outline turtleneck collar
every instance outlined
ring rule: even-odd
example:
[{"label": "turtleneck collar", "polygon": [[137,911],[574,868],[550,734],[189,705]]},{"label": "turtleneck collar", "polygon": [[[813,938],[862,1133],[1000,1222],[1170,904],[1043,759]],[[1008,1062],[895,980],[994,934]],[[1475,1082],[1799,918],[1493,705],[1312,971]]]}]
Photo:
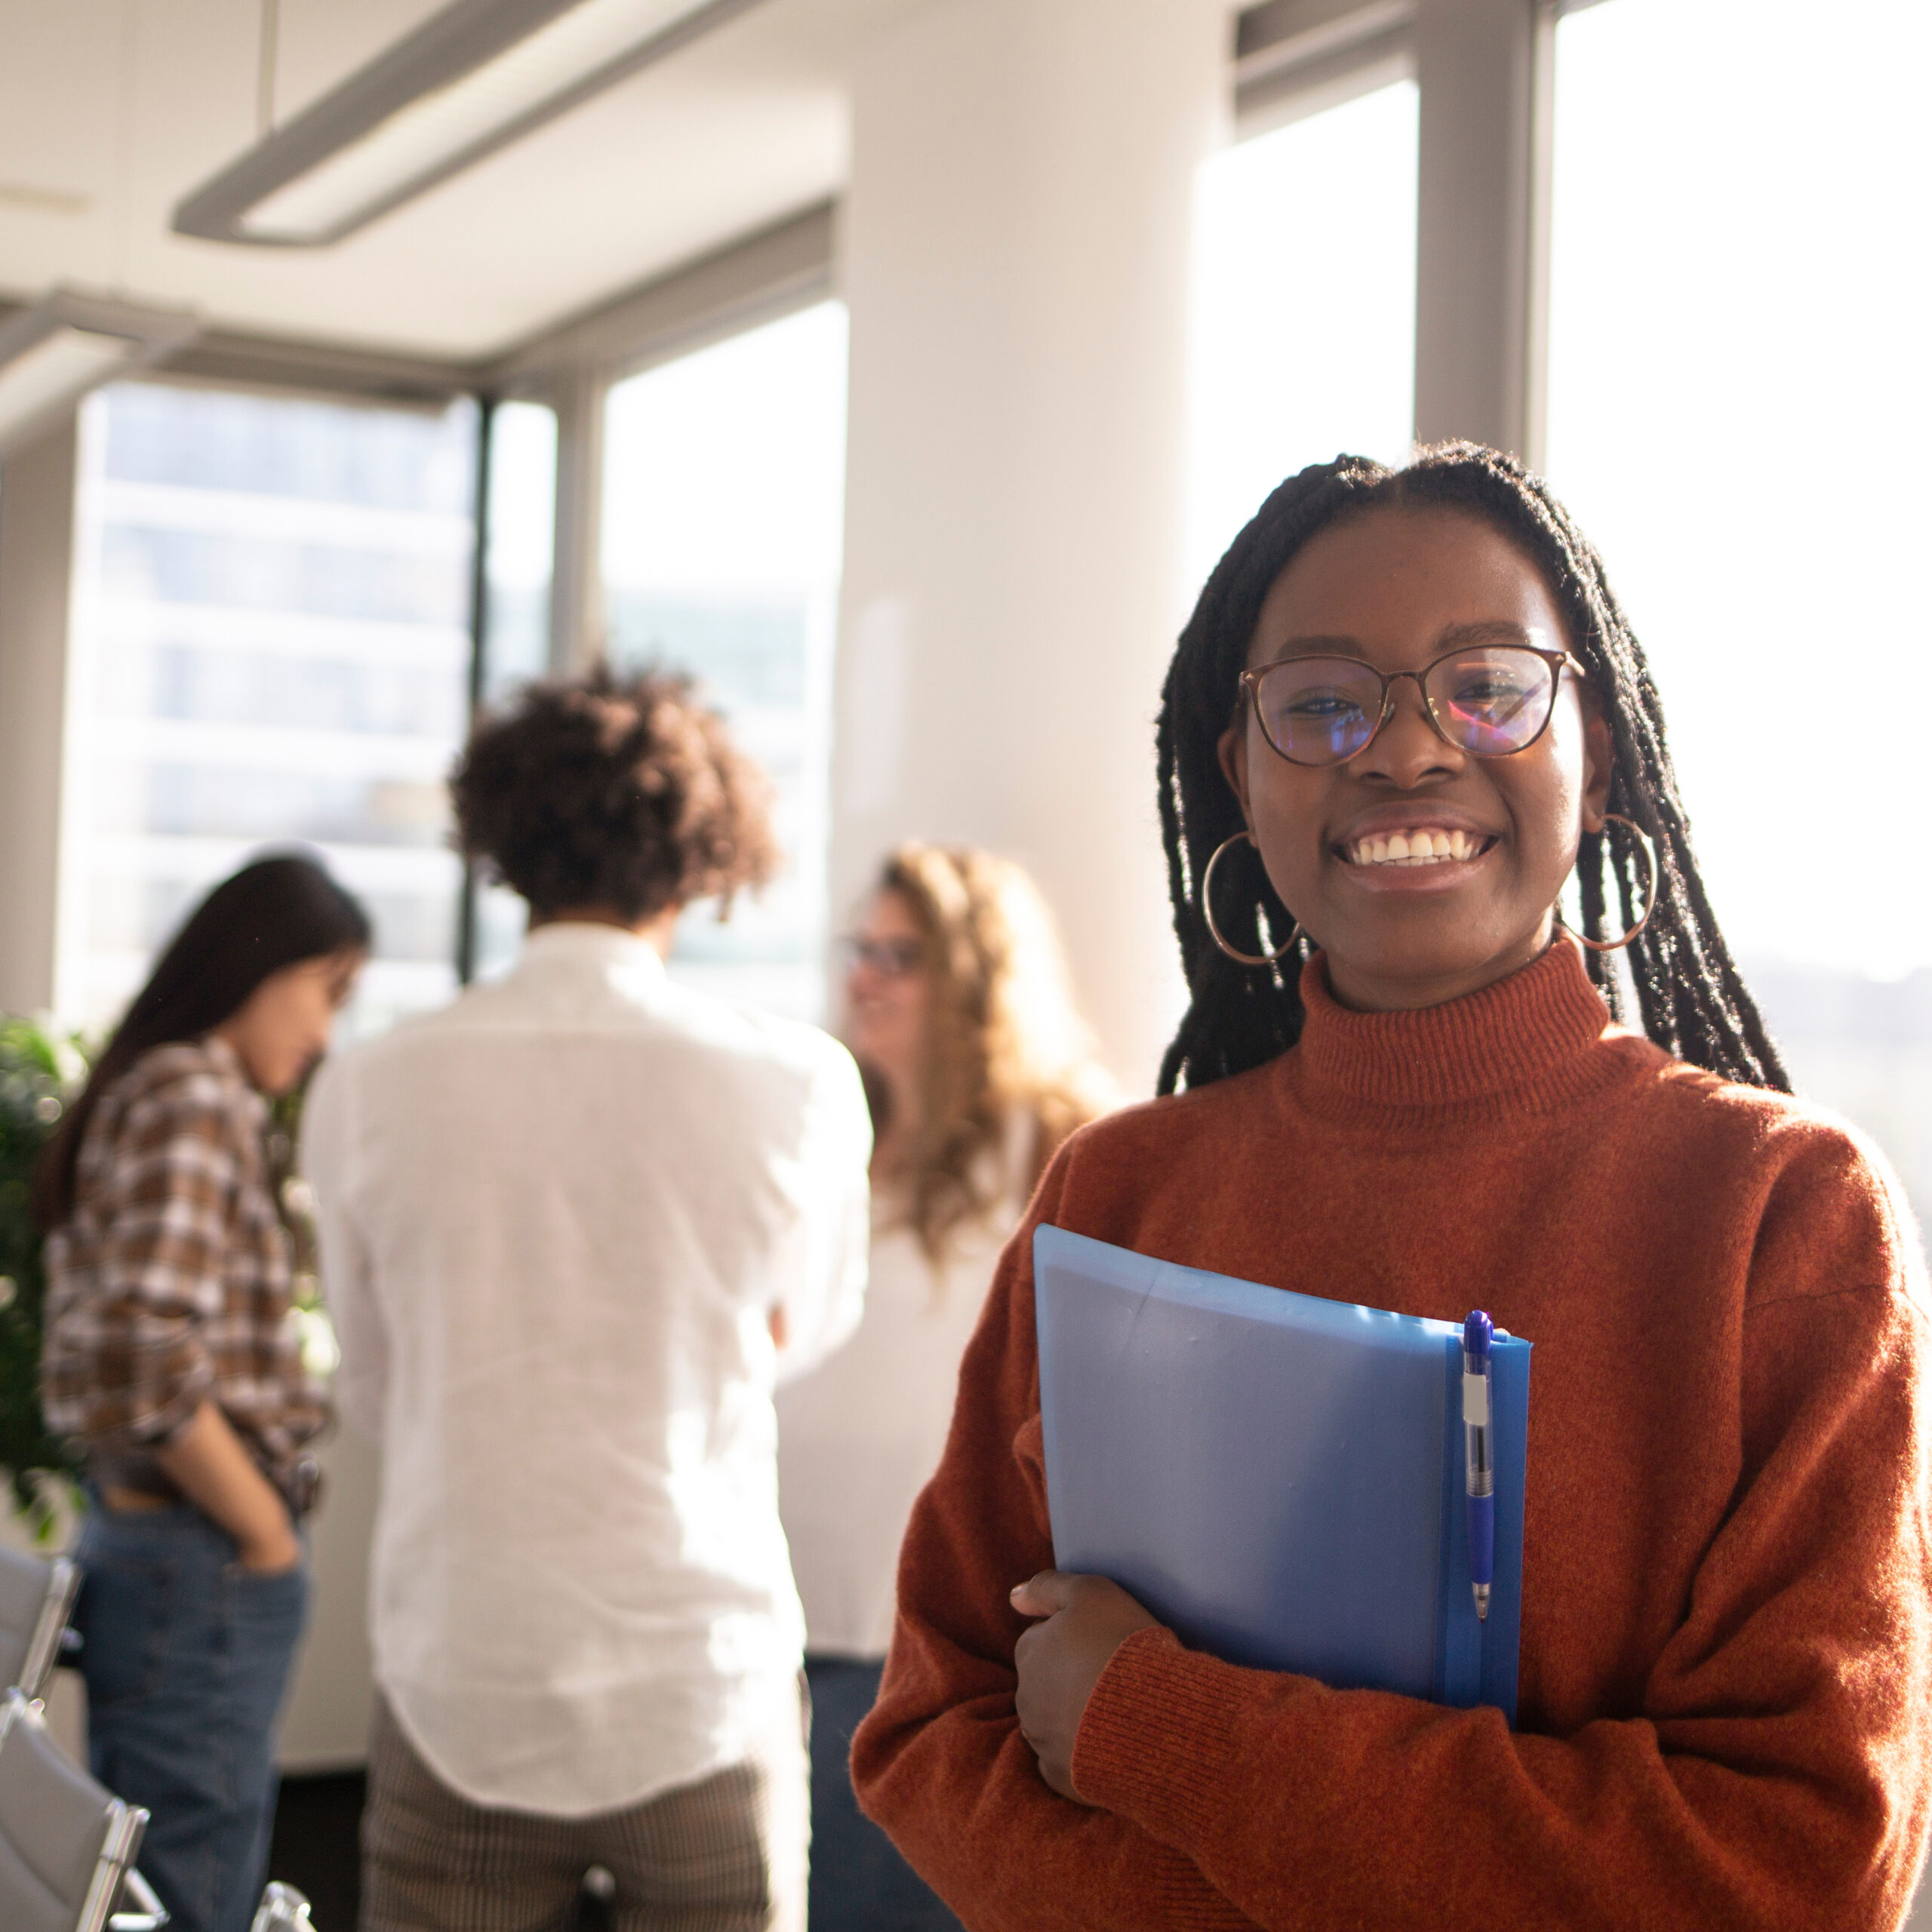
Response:
[{"label": "turtleneck collar", "polygon": [[1287,1057],[1303,1099],[1321,1112],[1386,1112],[1512,1100],[1533,1106],[1578,1097],[1615,1076],[1615,1069],[1592,1052],[1611,1023],[1607,1009],[1586,974],[1580,949],[1566,937],[1550,947],[1532,964],[1471,995],[1432,1008],[1395,1012],[1358,1013],[1340,1006],[1329,990],[1323,958],[1318,953],[1304,968],[1300,984],[1306,1017],[1298,1050]]}]

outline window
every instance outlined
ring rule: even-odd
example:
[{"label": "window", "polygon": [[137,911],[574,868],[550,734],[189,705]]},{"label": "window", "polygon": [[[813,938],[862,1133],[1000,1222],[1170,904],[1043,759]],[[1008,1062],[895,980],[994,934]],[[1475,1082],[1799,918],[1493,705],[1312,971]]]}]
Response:
[{"label": "window", "polygon": [[1414,407],[1418,94],[1414,82],[1402,79],[1245,140],[1213,158],[1201,171],[1197,193],[1192,333],[1189,578],[1197,586],[1272,488],[1302,467],[1346,451],[1400,463],[1411,444]]},{"label": "window", "polygon": [[656,663],[690,672],[775,783],[784,871],[758,900],[742,896],[724,924],[710,906],[693,907],[681,924],[671,968],[686,980],[799,1017],[817,1019],[823,1011],[829,701],[842,531],[846,329],[843,306],[826,303],[641,374],[613,388],[608,401],[602,558],[610,657],[620,666]]},{"label": "window", "polygon": [[352,1020],[363,1031],[447,997],[452,988],[460,867],[448,846],[444,778],[466,727],[475,410],[466,403],[425,414],[131,382],[91,398],[83,414],[72,664],[70,813],[63,854],[62,1005],[97,1026],[111,1020],[143,977],[158,946],[200,894],[263,845],[312,845],[371,911],[377,938]]},{"label": "window", "polygon": [[1851,20],[1780,0],[1614,0],[1564,19],[1558,33],[1548,472],[1604,555],[1658,675],[1677,764],[1715,904],[1805,1091],[1859,1119],[1884,1142],[1924,1212],[1932,1211],[1932,901],[1893,850],[1916,820],[1923,761],[1918,684],[1932,659],[1932,617],[1912,569],[1932,518],[1932,484],[1921,454],[1932,430],[1932,386],[1924,354],[1924,236],[1932,226],[1932,122],[1922,111],[1922,75],[1932,55],[1932,13],[1914,0],[1873,0]]},{"label": "window", "polygon": [[[537,402],[509,402],[495,408],[491,421],[481,660],[476,687],[482,705],[495,707],[513,698],[518,687],[548,673],[550,661],[550,601],[553,569],[558,426],[555,411]],[[466,968],[476,979],[494,979],[511,969],[520,950],[528,914],[524,902],[515,892],[490,881],[480,867],[472,878]]]},{"label": "window", "polygon": [[485,703],[494,703],[549,669],[558,422],[554,411],[539,403],[510,402],[497,405],[492,413],[485,567],[485,617],[481,695]]}]

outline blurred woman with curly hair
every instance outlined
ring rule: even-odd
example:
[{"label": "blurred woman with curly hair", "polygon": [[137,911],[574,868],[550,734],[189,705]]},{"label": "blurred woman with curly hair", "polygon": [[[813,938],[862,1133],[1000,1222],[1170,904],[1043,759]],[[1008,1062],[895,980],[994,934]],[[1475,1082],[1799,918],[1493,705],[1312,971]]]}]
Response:
[{"label": "blurred woman with curly hair", "polygon": [[342,1345],[340,1406],[385,1451],[371,1591],[377,1697],[365,1832],[365,1932],[565,1923],[587,1874],[608,1874],[616,1924],[801,1932],[808,1798],[797,1681],[804,1630],[776,1506],[773,1386],[780,1368],[809,1367],[857,1323],[866,1269],[869,1118],[851,1057],[826,1035],[675,984],[663,964],[681,908],[762,884],[776,864],[764,780],[680,678],[598,672],[537,688],[478,728],[451,781],[462,848],[529,902],[531,933],[514,971],[343,1059],[309,1098],[305,1152],[319,1204],[325,1279]]},{"label": "blurred woman with curly hair", "polygon": [[784,1390],[780,1400],[781,1506],[808,1624],[807,1668],[814,1704],[811,1932],[952,1927],[956,1922],[855,1804],[847,1764],[851,1734],[875,1696],[893,1620],[897,1555],[914,1499],[938,1463],[952,1406],[955,1377],[1003,1244],[1023,1215],[1036,1180],[1062,1142],[1116,1097],[1076,1011],[1051,914],[1020,866],[981,850],[908,843],[886,859],[847,946],[844,1035],[865,1078],[875,1125],[871,1282],[860,1331],[822,1369]]}]

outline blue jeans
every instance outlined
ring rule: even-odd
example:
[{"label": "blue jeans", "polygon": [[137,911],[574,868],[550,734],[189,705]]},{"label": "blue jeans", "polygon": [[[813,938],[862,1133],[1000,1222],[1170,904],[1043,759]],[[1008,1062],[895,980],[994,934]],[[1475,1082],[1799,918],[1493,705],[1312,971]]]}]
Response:
[{"label": "blue jeans", "polygon": [[808,1655],[805,1667],[811,1703],[811,1743],[812,1840],[809,1884],[808,1932],[961,1932],[958,1920],[912,1870],[882,1831],[861,1814],[851,1785],[849,1764],[851,1736],[877,1699],[883,1662]]},{"label": "blue jeans", "polygon": [[263,1886],[275,1795],[275,1734],[294,1654],[306,1621],[309,1589],[307,1559],[288,1574],[261,1577],[240,1568],[234,1540],[191,1505],[147,1511],[110,1511],[96,1501],[86,1517],[76,1553],[85,1574],[74,1619],[84,1643],[79,1664],[88,1690],[90,1767],[111,1792],[152,1814],[137,1862],[173,1916],[173,1932],[247,1932]]}]

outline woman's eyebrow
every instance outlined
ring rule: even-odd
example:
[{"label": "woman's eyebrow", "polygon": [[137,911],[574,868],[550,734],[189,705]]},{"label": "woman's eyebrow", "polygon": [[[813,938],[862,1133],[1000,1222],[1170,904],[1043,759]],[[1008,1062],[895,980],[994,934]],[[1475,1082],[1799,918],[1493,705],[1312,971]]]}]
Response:
[{"label": "woman's eyebrow", "polygon": [[[1538,646],[1542,631],[1511,620],[1487,620],[1451,624],[1438,633],[1434,646],[1438,654],[1473,644],[1501,643]],[[1312,634],[1286,639],[1266,662],[1272,663],[1304,657],[1337,655],[1364,660],[1364,648],[1360,638],[1346,635]]]},{"label": "woman's eyebrow", "polygon": [[1437,643],[1439,648],[1452,649],[1463,644],[1495,642],[1534,645],[1543,634],[1540,629],[1512,620],[1491,620],[1448,626],[1438,635]]},{"label": "woman's eyebrow", "polygon": [[1359,639],[1344,635],[1313,635],[1290,638],[1283,642],[1268,662],[1280,662],[1289,658],[1313,655],[1341,655],[1358,658],[1364,649]]}]

